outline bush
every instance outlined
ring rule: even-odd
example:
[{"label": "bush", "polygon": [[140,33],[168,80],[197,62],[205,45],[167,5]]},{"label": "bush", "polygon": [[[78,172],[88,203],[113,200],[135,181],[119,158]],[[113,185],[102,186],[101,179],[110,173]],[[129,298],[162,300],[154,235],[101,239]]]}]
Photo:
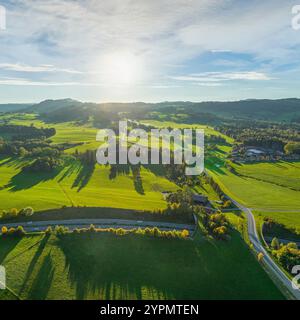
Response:
[{"label": "bush", "polygon": [[271,248],[275,250],[278,250],[280,248],[280,244],[278,239],[275,237],[272,239],[271,246]]},{"label": "bush", "polygon": [[279,262],[286,270],[291,271],[292,267],[296,265],[300,265],[300,251],[295,243],[290,243],[286,245],[282,245],[279,250],[275,250],[272,252],[274,256],[278,259]]},{"label": "bush", "polygon": [[23,209],[22,208],[21,214],[25,216],[32,216],[34,213],[34,211],[32,207],[27,207]]},{"label": "bush", "polygon": [[92,232],[96,232],[96,229],[94,225],[92,223],[89,228],[89,231]]},{"label": "bush", "polygon": [[45,231],[46,236],[47,235],[51,235],[53,232],[51,225],[50,227],[49,225]]},{"label": "bush", "polygon": [[26,233],[23,227],[21,226],[16,227],[18,228],[12,228],[8,229],[8,228],[4,226],[1,231],[2,231],[2,235],[4,236],[21,237],[22,237],[27,234]]},{"label": "bush", "polygon": [[[106,229],[102,228],[96,228],[92,225],[88,228],[77,228],[72,231],[72,233],[77,234],[89,232],[94,233],[104,232],[116,234],[118,236],[123,236],[127,234],[132,234],[144,236],[149,236],[167,238],[174,238],[185,239],[189,237],[189,230],[176,231],[178,230],[168,231],[162,231],[157,228],[158,227],[141,229],[141,228],[129,230],[122,228],[110,228]],[[55,231],[56,235],[63,235],[69,233],[69,229],[62,226],[56,226]]]},{"label": "bush", "polygon": [[2,235],[6,235],[8,231],[7,227],[5,226],[3,226],[1,230]]},{"label": "bush", "polygon": [[58,236],[67,234],[69,232],[69,228],[62,226],[56,226],[55,229],[55,234],[58,235]]},{"label": "bush", "polygon": [[18,213],[19,213],[17,209],[16,208],[12,208],[10,211],[10,217],[17,217]]},{"label": "bush", "polygon": [[22,226],[18,226],[16,230],[15,231],[15,235],[19,237],[21,237],[25,235],[26,233],[23,227]]}]

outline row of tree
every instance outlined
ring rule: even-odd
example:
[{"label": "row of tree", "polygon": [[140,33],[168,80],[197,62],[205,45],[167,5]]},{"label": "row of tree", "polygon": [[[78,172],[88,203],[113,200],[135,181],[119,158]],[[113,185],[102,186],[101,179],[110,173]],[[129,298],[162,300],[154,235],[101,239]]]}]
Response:
[{"label": "row of tree", "polygon": [[34,173],[39,172],[48,173],[46,172],[51,172],[58,168],[62,166],[64,162],[63,160],[59,158],[49,157],[40,157],[35,160],[22,168],[23,172],[34,172]]},{"label": "row of tree", "polygon": [[132,234],[144,236],[151,236],[161,238],[177,238],[184,239],[189,237],[189,231],[184,229],[185,230],[177,230],[163,231],[156,227],[152,228],[145,227],[144,229],[140,228],[127,229],[121,228],[96,228],[93,224],[88,228],[77,228],[72,231],[68,228],[64,226],[55,226],[54,230],[50,227],[47,228],[45,232],[48,235],[53,233],[59,236],[70,234],[95,233],[112,233],[118,236],[122,236]]},{"label": "row of tree", "polygon": [[27,207],[20,210],[19,210],[16,208],[12,208],[11,210],[7,211],[8,210],[3,210],[0,216],[3,219],[13,219],[19,216],[27,216],[25,217],[32,216],[34,213],[34,209],[31,207]]}]

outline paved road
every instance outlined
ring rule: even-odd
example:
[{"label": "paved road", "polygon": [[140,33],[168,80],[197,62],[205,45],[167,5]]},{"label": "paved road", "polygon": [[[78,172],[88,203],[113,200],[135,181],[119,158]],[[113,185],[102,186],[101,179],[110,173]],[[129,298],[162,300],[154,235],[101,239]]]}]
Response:
[{"label": "paved road", "polygon": [[295,298],[295,299],[300,300],[300,290],[293,289],[291,281],[281,269],[277,265],[273,260],[269,254],[265,249],[261,243],[257,233],[256,224],[254,216],[252,212],[249,208],[243,206],[236,201],[232,199],[230,200],[245,213],[248,221],[248,232],[249,238],[254,247],[254,248],[257,253],[261,252],[265,255],[263,259],[267,267],[272,273],[286,288]]},{"label": "paved road", "polygon": [[141,221],[118,219],[74,219],[72,220],[60,220],[44,221],[24,222],[4,224],[0,225],[0,229],[4,226],[8,227],[8,228],[12,227],[23,226],[24,230],[28,232],[43,231],[49,226],[53,227],[57,225],[62,225],[68,227],[72,230],[76,228],[81,228],[88,227],[92,224],[99,228],[122,228],[127,229],[136,228],[157,227],[163,230],[183,230],[185,229],[191,232],[195,231],[195,225],[179,224],[175,223],[148,221]]}]

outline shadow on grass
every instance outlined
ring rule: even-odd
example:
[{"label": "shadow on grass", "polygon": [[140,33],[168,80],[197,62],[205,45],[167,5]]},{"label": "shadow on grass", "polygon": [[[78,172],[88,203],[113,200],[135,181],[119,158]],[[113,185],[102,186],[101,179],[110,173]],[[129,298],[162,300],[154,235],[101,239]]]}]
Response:
[{"label": "shadow on grass", "polygon": [[43,261],[40,269],[33,282],[28,298],[32,300],[44,300],[46,299],[53,280],[54,275],[55,271],[55,268],[53,264],[51,256],[51,252],[49,252]]},{"label": "shadow on grass", "polygon": [[22,293],[26,287],[27,283],[29,279],[32,274],[38,260],[42,254],[45,248],[48,241],[49,237],[47,234],[41,241],[38,248],[33,257],[28,267],[22,286],[20,290],[20,294],[22,294]]},{"label": "shadow on grass", "polygon": [[0,241],[1,245],[0,246],[0,264],[2,264],[5,259],[12,250],[16,247],[20,240],[19,238],[11,238],[7,240],[1,236],[0,237]]},{"label": "shadow on grass", "polygon": [[[57,240],[57,245],[65,255],[65,267],[71,286],[75,288],[76,299],[196,299],[254,299],[282,298],[282,296],[251,254],[244,246],[238,234],[232,234],[232,240],[225,242],[212,240],[199,243],[192,241],[173,239],[161,239],[135,236],[131,235],[120,237],[110,234],[74,234],[61,237]],[[242,279],[244,286],[239,286]]]},{"label": "shadow on grass", "polygon": [[9,189],[9,191],[14,192],[29,189],[39,184],[40,183],[55,179],[56,176],[60,173],[63,168],[59,168],[52,172],[37,172],[35,173],[22,171],[12,177],[8,184],[4,186],[5,189]]},{"label": "shadow on grass", "polygon": [[82,164],[80,168],[77,176],[72,186],[72,188],[77,188],[77,192],[79,192],[87,185],[91,178],[95,170],[95,164],[91,164],[87,165],[88,164]]},{"label": "shadow on grass", "polygon": [[113,164],[115,165],[110,165],[110,169],[109,178],[111,180],[116,179],[118,176],[123,175],[129,176],[132,172],[134,187],[136,191],[136,192],[142,195],[145,195],[142,179],[140,171],[140,166],[138,165],[134,165],[128,164],[123,165]]},{"label": "shadow on grass", "polygon": [[79,162],[73,162],[73,163],[69,165],[69,166],[62,175],[59,179],[58,181],[59,183],[63,181],[65,179],[71,177],[73,173],[77,172],[77,174],[80,170],[81,165],[80,164]]},{"label": "shadow on grass", "polygon": [[0,163],[0,168],[1,166],[14,167],[15,169],[19,169],[23,167],[24,165],[28,160],[29,159],[26,159],[14,157],[7,158],[5,157],[3,162]]},{"label": "shadow on grass", "polygon": [[[169,270],[166,266],[169,262],[167,256],[162,253],[175,245],[180,250],[182,245],[193,248],[193,244],[186,241],[170,240],[165,247],[159,250],[148,250],[148,241],[154,241],[157,245],[161,244],[161,240],[155,239],[138,239],[134,237],[119,238],[111,234],[91,235],[73,235],[61,237],[58,241],[58,245],[62,250],[66,259],[66,269],[69,274],[69,278],[76,291],[76,299],[80,299],[95,298],[111,300],[118,299],[143,299],[143,291],[145,287],[149,288],[148,295],[152,298],[168,298],[173,299],[180,296],[180,285],[176,279],[177,275]],[[194,251],[187,250],[188,261],[193,263],[195,256]],[[183,281],[189,277],[187,273],[182,280]],[[137,241],[141,244],[136,245]]]}]

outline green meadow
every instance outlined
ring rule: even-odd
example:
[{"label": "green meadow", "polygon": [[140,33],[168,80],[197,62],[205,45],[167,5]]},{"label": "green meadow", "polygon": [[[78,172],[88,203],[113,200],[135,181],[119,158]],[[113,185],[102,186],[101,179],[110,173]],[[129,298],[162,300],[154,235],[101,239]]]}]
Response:
[{"label": "green meadow", "polygon": [[300,166],[299,162],[281,162],[277,163],[266,163],[252,164],[234,165],[236,173],[229,172],[225,167],[211,168],[209,172],[222,187],[227,194],[249,208],[253,208],[255,212],[261,213],[263,216],[272,217],[278,222],[283,224],[289,228],[295,229],[300,229],[300,218],[299,214],[300,202],[300,192],[299,188],[300,174]]},{"label": "green meadow", "polygon": [[[176,185],[165,178],[162,172],[155,167],[141,168],[141,183],[138,187],[134,181],[130,168],[119,170],[116,176],[112,177],[109,168],[97,165],[93,168],[84,166],[75,160],[70,162],[62,169],[50,174],[40,174],[24,173],[20,170],[24,164],[16,159],[0,159],[0,210],[9,209],[13,207],[21,208],[32,205],[36,211],[60,208],[64,206],[86,206],[120,208],[125,209],[152,210],[165,207],[166,203],[163,198],[162,191],[179,189]],[[226,157],[231,148],[232,139],[221,134],[211,127],[199,124],[186,124],[164,121],[145,120],[141,122],[160,128],[197,128],[204,129],[206,135],[220,135],[226,139],[226,145],[217,145],[215,149],[207,152],[205,156],[205,168],[223,188],[226,193],[248,207],[252,208],[264,216],[270,216],[289,227],[300,227],[300,223],[297,212],[300,207],[300,162],[283,162],[233,165],[236,172],[229,172],[225,165]],[[100,143],[95,140],[97,129],[88,124],[82,126],[75,123],[46,124],[32,114],[9,114],[1,117],[1,120],[11,124],[34,125],[38,127],[55,127],[56,135],[51,138],[53,144],[69,143],[77,145],[65,151],[69,154],[74,153],[76,149],[80,152],[90,149],[96,149]],[[219,200],[218,197],[209,185],[204,184],[195,188],[196,192],[206,194],[213,200]]]},{"label": "green meadow", "polygon": [[138,236],[127,236],[119,237],[112,234],[75,234],[63,236],[59,238],[54,235],[49,237],[41,235],[29,235],[22,239],[0,239],[0,263],[6,267],[7,275],[7,285],[20,299],[280,299],[284,298],[272,282],[237,234],[233,234],[231,241],[227,242],[199,239],[194,241],[173,239],[162,239]]},{"label": "green meadow", "polygon": [[24,173],[21,170],[23,164],[10,159],[4,159],[0,161],[1,178],[0,183],[0,209],[21,208],[28,206],[34,207],[36,211],[57,208],[64,206],[84,206],[107,207],[131,209],[144,210],[152,210],[160,208],[165,208],[166,203],[161,192],[165,190],[177,190],[178,188],[175,184],[162,177],[156,175],[148,169],[142,168],[141,173],[141,184],[136,186],[132,174],[129,168],[126,172],[121,171],[115,177],[111,177],[110,171],[109,167],[97,165],[94,167],[82,166],[78,161],[74,160],[66,167],[59,171],[41,174],[33,173]]},{"label": "green meadow", "polygon": [[[46,173],[39,174],[22,172],[23,162],[16,159],[5,158],[0,160],[0,210],[6,210],[13,207],[20,208],[31,206],[37,211],[59,208],[63,206],[89,206],[144,210],[152,210],[167,207],[161,192],[177,190],[178,186],[166,179],[158,168],[150,167],[141,169],[141,185],[136,187],[130,168],[119,171],[115,177],[111,177],[109,167],[97,165],[93,168],[85,166],[74,160],[68,163],[66,167],[50,174]],[[96,141],[97,129],[88,125],[80,126],[73,123],[64,123],[54,124],[45,123],[38,119],[32,114],[15,114],[2,117],[7,123],[17,125],[33,125],[37,127],[55,127],[56,135],[50,139],[53,144],[69,143],[77,145],[65,151],[69,154],[74,153],[76,149],[80,152],[90,149],[97,149],[100,143]],[[205,185],[198,190],[208,195],[213,193],[209,185]],[[198,125],[196,127],[205,129],[206,134],[219,134],[211,128]],[[165,122],[160,126],[175,126],[175,123]],[[150,124],[159,126],[157,121]],[[187,125],[191,128],[196,125]]]},{"label": "green meadow", "polygon": [[300,162],[263,163],[253,164],[234,165],[236,174],[226,169],[221,159],[213,161],[209,159],[207,167],[209,173],[222,188],[225,193],[242,204],[253,209],[254,214],[259,220],[265,217],[271,218],[278,223],[283,225],[287,230],[278,230],[277,236],[281,235],[282,239],[291,237],[290,233],[300,235],[300,192],[299,188],[300,176]]}]

